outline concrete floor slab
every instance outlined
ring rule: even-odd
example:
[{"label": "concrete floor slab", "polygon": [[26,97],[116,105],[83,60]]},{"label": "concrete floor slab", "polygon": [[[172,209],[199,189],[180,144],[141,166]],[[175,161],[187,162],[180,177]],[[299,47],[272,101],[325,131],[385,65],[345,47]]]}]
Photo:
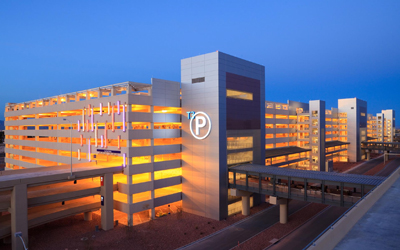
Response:
[{"label": "concrete floor slab", "polygon": [[398,199],[400,192],[400,179],[398,179],[392,186],[373,206],[358,222],[335,248],[336,249],[347,249],[351,250],[358,249],[399,249],[400,243],[400,239],[399,235],[400,229],[400,213],[398,212],[400,209],[400,199]]}]

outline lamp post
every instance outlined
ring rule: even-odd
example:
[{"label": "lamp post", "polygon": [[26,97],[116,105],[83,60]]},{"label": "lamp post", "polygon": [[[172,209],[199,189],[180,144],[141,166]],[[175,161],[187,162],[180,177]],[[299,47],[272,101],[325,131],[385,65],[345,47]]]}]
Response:
[{"label": "lamp post", "polygon": [[74,175],[73,177],[72,170],[72,122],[65,118],[63,118],[63,121],[67,121],[71,124],[70,131],[70,176],[67,178],[72,179],[76,177]]}]

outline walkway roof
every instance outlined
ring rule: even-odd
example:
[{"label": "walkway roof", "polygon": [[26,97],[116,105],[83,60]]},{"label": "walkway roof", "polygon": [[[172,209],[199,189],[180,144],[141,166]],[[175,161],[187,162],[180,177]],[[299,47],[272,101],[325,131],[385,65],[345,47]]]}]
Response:
[{"label": "walkway roof", "polygon": [[287,155],[304,152],[311,151],[311,149],[308,149],[295,146],[290,146],[288,147],[284,147],[271,149],[267,149],[265,155],[266,158],[270,158]]},{"label": "walkway roof", "polygon": [[230,168],[230,171],[235,170],[242,173],[247,172],[257,173],[280,176],[285,176],[299,178],[304,179],[317,180],[321,180],[333,182],[339,182],[357,184],[374,186],[378,185],[385,180],[385,177],[372,176],[340,173],[330,172],[313,171],[284,168],[273,167],[260,165],[250,164],[245,164]]},{"label": "walkway roof", "polygon": [[329,141],[325,143],[325,148],[333,147],[338,146],[349,144],[350,144],[349,142],[335,141]]}]

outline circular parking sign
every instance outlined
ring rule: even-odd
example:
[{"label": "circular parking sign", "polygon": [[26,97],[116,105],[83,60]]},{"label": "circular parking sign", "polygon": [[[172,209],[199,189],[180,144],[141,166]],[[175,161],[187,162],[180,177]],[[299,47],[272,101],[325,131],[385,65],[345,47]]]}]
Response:
[{"label": "circular parking sign", "polygon": [[[198,112],[197,112],[191,117],[190,122],[190,129],[191,133],[195,138],[200,140],[204,139],[210,134],[212,126],[211,120],[209,116],[205,113],[201,111],[200,111]],[[208,130],[206,134],[203,136],[199,136],[200,132],[200,128],[204,128],[207,124],[208,123],[209,125]],[[195,131],[193,131],[193,121],[195,121]],[[196,118],[195,120],[196,116],[198,116],[197,119]]]}]

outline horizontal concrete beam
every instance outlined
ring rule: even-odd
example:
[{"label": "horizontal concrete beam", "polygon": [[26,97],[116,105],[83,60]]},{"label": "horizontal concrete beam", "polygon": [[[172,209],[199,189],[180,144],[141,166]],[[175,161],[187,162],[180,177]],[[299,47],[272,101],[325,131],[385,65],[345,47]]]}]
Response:
[{"label": "horizontal concrete beam", "polygon": [[249,196],[253,193],[251,192],[245,191],[237,189],[230,189],[230,195],[233,196]]},{"label": "horizontal concrete beam", "polygon": [[[17,174],[13,175],[5,176],[0,181],[0,189],[7,189],[11,188],[16,185],[21,184],[26,184],[29,186],[35,186],[53,183],[57,183],[61,182],[72,181],[69,179],[70,173],[69,169],[55,170],[51,170],[47,171],[41,172],[37,174]],[[74,170],[73,173],[75,177],[74,179],[83,179],[93,177],[97,177],[103,175],[107,173],[121,173],[123,169],[123,166],[111,167],[103,167],[99,165],[93,167],[79,168]]]}]

